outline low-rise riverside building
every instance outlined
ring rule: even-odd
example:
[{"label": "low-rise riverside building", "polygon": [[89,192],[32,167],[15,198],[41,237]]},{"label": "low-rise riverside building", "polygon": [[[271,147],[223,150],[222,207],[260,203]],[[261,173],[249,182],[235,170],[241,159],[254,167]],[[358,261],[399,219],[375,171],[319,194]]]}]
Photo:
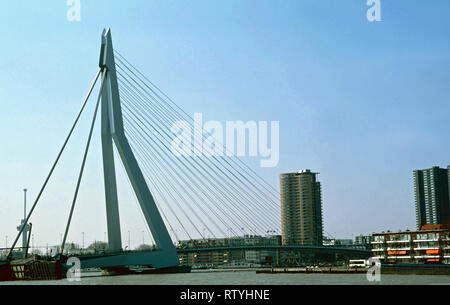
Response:
[{"label": "low-rise riverside building", "polygon": [[450,264],[450,226],[438,225],[426,225],[417,231],[392,232],[374,233],[372,236],[372,249],[373,257],[378,259],[383,263],[404,264]]}]

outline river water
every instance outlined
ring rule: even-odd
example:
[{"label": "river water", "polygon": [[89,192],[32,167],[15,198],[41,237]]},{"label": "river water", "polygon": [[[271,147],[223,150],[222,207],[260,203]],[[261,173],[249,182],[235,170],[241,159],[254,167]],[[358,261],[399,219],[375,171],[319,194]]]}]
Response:
[{"label": "river water", "polygon": [[395,284],[400,285],[450,285],[450,276],[393,275],[381,275],[381,282],[377,283],[369,282],[364,274],[258,274],[254,271],[222,272],[218,271],[211,272],[206,271],[196,271],[188,274],[165,274],[143,275],[111,276],[113,277],[100,276],[98,273],[83,274],[80,282],[70,282],[66,279],[57,281],[18,282],[2,283],[11,285],[30,284],[41,285],[39,284],[54,285],[347,285],[372,285],[376,284],[387,285]]}]

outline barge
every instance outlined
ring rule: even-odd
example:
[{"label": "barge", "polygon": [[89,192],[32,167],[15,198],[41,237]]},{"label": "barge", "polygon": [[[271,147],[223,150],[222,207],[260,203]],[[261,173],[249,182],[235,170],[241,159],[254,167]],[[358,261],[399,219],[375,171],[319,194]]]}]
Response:
[{"label": "barge", "polygon": [[44,280],[58,280],[64,278],[65,274],[63,266],[59,260],[47,260],[41,259],[38,255],[23,259],[13,260],[10,262],[0,262],[0,281],[21,281]]}]

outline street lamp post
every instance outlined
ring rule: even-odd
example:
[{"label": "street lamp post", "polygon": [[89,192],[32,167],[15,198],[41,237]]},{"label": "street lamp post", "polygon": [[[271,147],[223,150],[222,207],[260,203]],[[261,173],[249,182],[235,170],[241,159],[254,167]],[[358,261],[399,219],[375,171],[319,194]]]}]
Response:
[{"label": "street lamp post", "polygon": [[24,191],[24,219],[26,219],[26,196],[27,190],[26,188],[22,191]]}]

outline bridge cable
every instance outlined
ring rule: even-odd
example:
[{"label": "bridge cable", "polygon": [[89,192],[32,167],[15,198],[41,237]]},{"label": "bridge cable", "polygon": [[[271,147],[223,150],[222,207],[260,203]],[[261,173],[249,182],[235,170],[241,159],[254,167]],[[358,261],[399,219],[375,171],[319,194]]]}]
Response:
[{"label": "bridge cable", "polygon": [[[182,197],[184,201],[189,202],[186,198],[183,197],[180,193],[173,185],[171,181],[175,181],[180,179],[174,178],[178,176],[176,175],[171,175],[169,169],[168,171],[167,166],[164,166],[167,171],[171,177],[169,178],[171,179],[165,179],[167,183],[171,185],[177,194],[180,198]],[[188,206],[190,209],[203,225],[209,230],[211,234],[214,234],[204,222],[203,222],[202,218],[198,216],[193,208],[189,205]],[[179,184],[183,190],[193,202],[196,202],[191,196],[189,192],[187,192],[183,185],[187,183],[187,181],[183,181],[183,182]],[[126,130],[126,134],[130,132],[133,136],[131,137],[133,141],[137,141],[133,139],[138,137],[134,135],[136,132],[132,130]],[[154,150],[157,154],[154,156],[158,156],[158,159],[163,160],[158,150]],[[174,173],[176,172],[170,164],[171,163],[168,163],[169,167]],[[157,162],[155,162],[147,161],[147,165],[151,163],[156,165],[157,167]],[[175,200],[172,193],[168,191],[167,193]],[[145,153],[147,159],[150,159],[149,155],[151,155],[149,153]],[[206,213],[202,210],[204,214],[208,217],[208,214]],[[161,164],[165,165],[166,163],[165,162],[161,162]],[[184,215],[185,214],[184,210],[182,210]],[[146,152],[148,150],[142,150]],[[161,185],[164,186],[163,182]],[[187,215],[185,217],[189,218]],[[202,236],[200,232],[198,233]],[[216,223],[215,225],[218,227]],[[182,209],[181,206],[180,209]]]},{"label": "bridge cable", "polygon": [[[191,223],[196,230],[203,239],[206,240],[205,238],[192,220],[182,208],[178,203],[174,196],[168,189],[165,183],[161,182],[161,186],[165,189],[166,193],[170,195],[172,199],[182,211],[185,216]],[[189,204],[188,206],[191,211],[205,227],[214,237],[214,234],[204,222],[203,220]],[[147,169],[152,167],[148,164],[153,164],[157,167],[158,171],[163,177],[161,168],[158,166],[158,162],[150,160],[150,155],[151,154],[147,153],[147,158],[151,161],[147,161]],[[171,185],[176,193],[177,193],[178,197],[182,198],[183,197],[176,187],[173,186],[172,181],[176,181],[175,180],[174,176],[171,176],[171,179],[165,179],[166,183]],[[139,142],[138,140],[134,140],[137,138],[134,131],[128,131],[127,129],[126,133],[131,132],[129,133],[133,136],[129,137],[134,141]],[[183,184],[179,184],[188,195],[190,195],[183,186]],[[183,198],[184,201],[188,202],[187,198]],[[146,152],[148,150],[142,149],[142,151]],[[140,145],[142,148],[144,144],[141,143]],[[157,176],[154,170],[153,173]],[[134,149],[134,144],[131,144],[133,147]],[[188,237],[192,239],[187,233]],[[160,195],[161,198],[165,197]],[[163,161],[161,164],[165,164]],[[168,204],[166,200],[166,204]],[[170,176],[170,171],[169,174]]]},{"label": "bridge cable", "polygon": [[[214,200],[210,197],[209,193],[213,193],[211,189],[208,185],[203,186],[209,190],[203,194],[211,201],[211,202],[215,204]],[[162,142],[159,138],[157,138],[160,142],[167,150],[167,151],[171,151],[170,150],[166,144]],[[194,171],[190,173],[199,181],[201,181]],[[216,207],[225,215],[227,215],[225,211],[220,208],[222,207],[218,206]],[[232,217],[228,217],[230,221],[234,223],[235,225],[237,224],[233,218]],[[153,124],[149,125],[152,126],[159,135],[162,136],[162,135],[159,131],[154,128]],[[182,163],[180,164],[182,164],[189,169],[186,164]],[[138,117],[138,119],[142,125],[143,123]],[[225,204],[219,197],[218,199],[222,201],[223,204]],[[198,173],[204,177],[205,176],[200,173]],[[191,182],[195,183],[195,180]],[[186,159],[189,163],[189,160],[185,158]],[[145,117],[144,120],[146,120]],[[148,120],[147,123],[149,123]]]},{"label": "bridge cable", "polygon": [[106,69],[103,72],[100,88],[94,113],[93,117],[85,150],[81,166],[73,199],[70,212],[65,231],[64,236],[61,247],[60,254],[62,257],[66,241],[74,210],[83,174],[92,137],[93,131],[95,124],[98,110],[100,103],[101,97],[102,97],[104,81],[108,72]]},{"label": "bridge cable", "polygon": [[[215,177],[211,176],[209,173],[209,171],[206,171],[204,167],[202,165],[202,169],[211,177],[216,181],[216,183],[222,186],[224,185],[222,184],[221,184],[220,180],[215,179]],[[214,167],[222,172],[222,174],[225,174],[217,165],[211,162]],[[204,164],[205,165],[212,171],[215,170],[209,166],[205,161]],[[229,193],[233,196],[236,201],[240,201],[239,199],[235,197],[233,192]],[[228,195],[223,194],[220,190],[218,191],[222,193],[222,195],[226,197]],[[240,185],[236,185],[236,183],[234,183],[237,187],[241,187]],[[125,84],[124,84],[128,89],[129,87],[129,86]],[[248,216],[245,212],[245,211],[242,212]],[[158,119],[158,115],[154,117],[157,117]],[[229,183],[228,186],[229,187],[230,187]],[[159,120],[160,122],[162,121],[160,120]],[[231,187],[232,189],[234,188],[232,187]],[[154,113],[153,110],[152,112]],[[198,164],[197,161],[196,163]],[[159,116],[161,116],[160,114]],[[134,88],[134,85],[133,86]],[[123,93],[123,90],[122,91]],[[195,159],[194,160],[195,162]],[[226,183],[226,180],[225,181]]]},{"label": "bridge cable", "polygon": [[[215,185],[216,183],[222,186],[223,186],[220,181],[221,180],[213,179],[215,180],[215,184],[214,181],[212,184],[219,193],[221,193],[221,196],[225,197],[229,197],[224,193]],[[233,192],[230,192],[234,197],[235,200],[240,201],[239,199],[234,196]],[[240,212],[246,215],[248,219],[248,214],[246,214],[246,212],[241,210]],[[206,168],[202,167],[203,170],[208,174],[210,173],[204,169]],[[158,116],[153,115],[156,117]],[[213,170],[212,168],[209,169]],[[196,161],[195,158],[194,161]],[[197,164],[199,163],[197,162],[196,162]],[[251,220],[250,220],[251,222],[253,221]],[[253,225],[255,225],[254,222]],[[211,174],[210,176],[212,177]],[[235,209],[236,211],[236,206]],[[251,228],[250,225],[249,227]],[[124,92],[123,90],[122,92]],[[144,111],[143,109],[142,111]],[[167,136],[167,133],[166,134]],[[241,202],[242,204],[242,201]],[[248,226],[248,223],[247,224]]]},{"label": "bridge cable", "polygon": [[[167,112],[168,113],[172,114],[177,112],[182,119],[183,115],[178,112],[172,107],[163,99],[151,88],[141,79],[127,66],[125,65],[126,69],[132,73],[130,74],[132,74],[157,97],[170,108]],[[238,170],[235,168],[233,166],[230,162],[228,162],[226,158],[219,159],[226,163],[231,167],[242,177],[247,180],[247,182],[251,184],[253,187],[258,188],[253,183]],[[118,61],[117,65],[119,69],[121,68],[120,63],[124,64],[123,63],[118,57]],[[226,147],[222,144],[220,142],[217,138],[215,141],[222,145],[223,148],[229,152]],[[143,91],[144,91],[150,96],[152,95],[146,90],[139,85]],[[279,200],[279,197],[269,192],[276,200]],[[181,112],[185,113],[188,117],[189,120],[192,121],[192,118],[188,116],[184,111]],[[268,189],[264,187],[265,191],[269,191]],[[196,125],[191,124],[195,129]],[[233,161],[236,159],[230,158],[229,159]],[[247,174],[248,176],[248,172],[244,169],[243,169]],[[239,161],[244,164],[240,159],[238,158]],[[122,67],[123,71],[127,73],[128,76],[128,72],[124,71]],[[198,127],[203,127],[201,126],[196,126]],[[196,123],[195,120],[194,123]]]},{"label": "bridge cable", "polygon": [[[222,193],[222,196],[225,197],[226,197],[225,194]],[[122,90],[122,92],[123,92],[123,91]]]},{"label": "bridge cable", "polygon": [[[235,182],[233,181],[237,179],[240,180],[237,176],[227,168],[225,169],[232,174],[232,175],[236,178],[231,180],[234,184]],[[253,196],[257,196],[261,199],[260,200],[264,201],[267,199],[265,198],[261,198],[260,194],[256,193],[253,190]],[[134,82],[144,91],[145,89],[133,79]],[[155,101],[155,100],[149,92],[147,90],[147,95]],[[173,113],[170,111],[166,111],[163,113],[167,114],[168,113]],[[216,166],[218,165],[213,164],[213,166],[214,166],[220,170],[221,169]],[[120,70],[124,70],[120,67],[120,64],[118,64],[119,69],[122,69]],[[131,76],[125,71],[129,78]],[[245,185],[245,183],[243,183],[243,181],[239,181],[241,182],[241,184]],[[271,201],[272,204],[275,202]],[[223,161],[227,162],[230,165],[226,160]],[[252,185],[255,187],[256,187],[254,184]],[[216,159],[216,161],[218,161],[217,158]],[[279,205],[275,203],[277,206]],[[133,87],[135,87],[134,84]],[[120,71],[119,72],[121,75]],[[215,156],[213,156],[214,157],[215,159]]]},{"label": "bridge cable", "polygon": [[[148,136],[143,139],[145,140],[150,144],[147,139],[148,138],[155,142],[157,148],[158,147],[159,147],[152,137],[147,133],[149,132],[144,131],[144,133]],[[226,226],[228,226],[214,210],[210,209],[213,214]],[[177,163],[173,163],[179,168],[177,169],[181,169],[178,165]],[[161,141],[158,137],[158,141],[162,142]],[[216,227],[220,230],[221,230],[220,227]],[[196,184],[195,181],[190,181],[193,182],[195,184]],[[135,123],[137,122],[133,119]],[[188,183],[186,180],[185,183]],[[183,165],[185,164],[183,163],[182,163]],[[163,143],[162,144],[165,146]],[[137,125],[136,123],[135,125]],[[156,149],[155,151],[157,151]],[[141,123],[142,125],[142,122]]]},{"label": "bridge cable", "polygon": [[[134,66],[123,56],[116,50],[113,51],[119,56],[117,57],[116,57],[119,61],[127,64],[124,66],[131,66],[136,72],[136,73],[140,75],[159,92],[173,105],[181,111],[185,116],[191,120],[193,119],[180,107],[168,96],[152,82],[141,72]],[[235,161],[235,159],[234,159],[229,158],[248,174],[247,169],[248,170],[250,171],[263,182],[267,186],[272,189],[275,193],[279,195],[279,191],[277,190],[257,173],[241,160],[237,159],[247,170],[245,170],[239,165]],[[159,98],[167,103],[168,102],[160,97]],[[277,196],[276,199],[280,199]],[[127,67],[130,71],[132,70]],[[144,80],[142,82],[145,84]],[[151,89],[149,86],[147,88]]]},{"label": "bridge cable", "polygon": [[[168,189],[165,183],[160,183],[165,192],[162,192],[158,185],[152,177],[153,176],[158,177],[155,171],[151,170],[151,166],[144,162],[144,166],[151,171],[152,171],[153,175],[145,175],[149,179],[156,190],[158,195],[164,202],[168,207],[190,240],[193,239],[177,215],[170,206],[170,205],[162,194],[167,194],[171,197],[172,201],[176,204],[183,213],[185,217],[189,220],[191,224],[202,237],[204,239],[205,239],[202,235],[200,231],[190,217],[186,213],[172,194]],[[129,137],[136,142],[139,143],[139,141],[135,140],[133,136]],[[136,149],[132,143],[133,150]],[[158,165],[158,169],[161,173],[161,171]],[[153,163],[156,165],[157,167],[157,163]],[[140,146],[141,144],[137,144]]]},{"label": "bridge cable", "polygon": [[[152,184],[157,189],[159,197],[164,201],[185,231],[189,238],[192,239],[189,233],[185,228],[182,223],[177,216],[173,211],[164,196],[160,194],[168,194],[175,203],[183,213],[184,216],[190,221],[192,225],[201,236],[200,232],[195,224],[180,205],[173,195],[168,189],[166,184],[161,182],[161,186],[165,191],[164,193],[160,191],[160,189],[155,181],[152,176],[158,177],[158,176],[155,170],[152,170],[150,164],[154,164],[159,172],[159,173],[163,173],[159,166],[157,162],[152,162],[149,157],[148,160],[144,159],[144,166],[151,171],[152,171],[153,175],[149,175],[148,176],[146,172],[146,177],[151,180]],[[141,141],[137,140],[136,141],[137,137],[133,131],[130,132],[130,138],[135,142],[139,144],[137,144],[143,151],[147,151],[144,149],[144,144],[141,143]],[[131,143],[133,150],[139,150]],[[170,183],[170,179],[166,179],[166,183]],[[174,189],[177,193],[180,197],[178,190]],[[192,212],[196,212],[192,208]]]},{"label": "bridge cable", "polygon": [[[155,204],[157,205],[159,211],[163,214],[163,219],[164,217],[165,221],[169,226],[177,241],[179,238],[176,233],[176,230],[174,229],[173,228],[160,204],[159,205],[158,200],[155,200]],[[143,173],[145,177],[151,184],[156,190],[156,192],[152,191],[152,194],[156,194],[159,197],[160,192],[158,187],[154,182],[152,178],[143,171]],[[135,147],[131,142],[130,145],[132,147],[133,151],[135,151]],[[169,207],[169,208],[176,218],[179,219],[178,218],[175,213],[174,214],[170,206]],[[184,228],[181,222],[179,222],[182,227]],[[162,200],[165,201],[165,200],[162,196]],[[185,232],[188,234],[187,230]],[[145,167],[145,162],[144,165]]]},{"label": "bridge cable", "polygon": [[[30,218],[38,203],[49,181],[49,180],[52,175],[67,144],[75,128],[91,94],[96,83],[101,73],[101,69],[99,69],[93,81],[83,102],[80,110],[70,130],[68,135],[65,140],[58,154],[56,159],[51,168],[49,173],[44,182],[33,205],[28,214],[24,222],[24,224],[28,223]],[[11,247],[7,256],[7,260],[11,259],[12,252],[16,245],[20,237],[24,230],[25,226],[22,226],[18,234]]]}]

